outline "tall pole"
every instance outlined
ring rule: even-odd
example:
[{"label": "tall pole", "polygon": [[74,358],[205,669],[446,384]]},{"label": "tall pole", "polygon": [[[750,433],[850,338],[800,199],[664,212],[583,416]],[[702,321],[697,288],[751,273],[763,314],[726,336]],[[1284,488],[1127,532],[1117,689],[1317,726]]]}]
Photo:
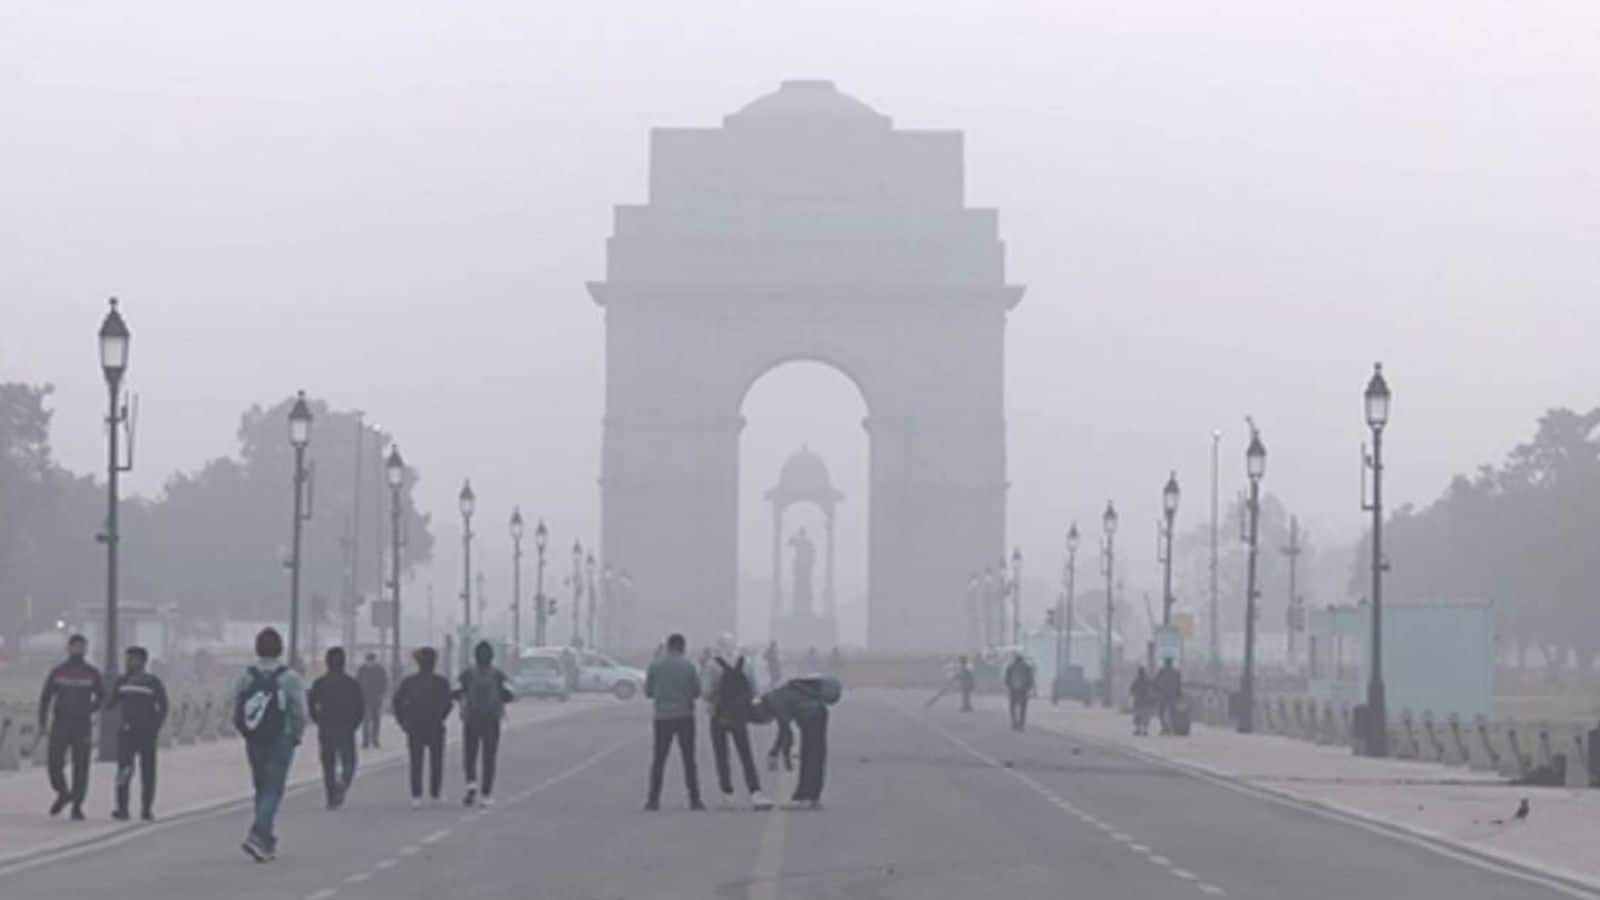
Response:
[{"label": "tall pole", "polygon": [[1240,702],[1238,729],[1241,733],[1253,733],[1255,691],[1254,672],[1257,584],[1256,580],[1259,530],[1259,502],[1260,480],[1264,474],[1265,462],[1265,448],[1253,423],[1251,427],[1252,437],[1247,453],[1247,473],[1250,483],[1248,506],[1246,606],[1244,663]]},{"label": "tall pole", "polygon": [[397,678],[401,671],[401,623],[402,619],[401,600],[401,486],[395,483],[391,488],[391,553],[392,626],[391,631],[391,677]]},{"label": "tall pole", "polygon": [[1106,603],[1104,629],[1103,670],[1102,674],[1103,686],[1102,706],[1111,708],[1114,689],[1113,680],[1114,668],[1112,659],[1113,647],[1112,637],[1115,599],[1114,586],[1115,557],[1114,548],[1114,537],[1117,524],[1117,514],[1109,500],[1103,519],[1102,569],[1105,580]]},{"label": "tall pole", "polygon": [[473,536],[471,520],[475,505],[475,496],[469,481],[465,481],[458,497],[458,503],[462,518],[463,574],[460,596],[462,607],[462,628],[460,640],[462,654],[464,660],[472,632],[472,619],[471,615],[472,595],[471,545]]},{"label": "tall pole", "polygon": [[582,572],[582,550],[581,543],[575,542],[573,548],[573,565],[571,579],[573,591],[573,605],[571,617],[571,646],[578,646],[581,640],[580,623],[580,609],[582,602],[583,591]]},{"label": "tall pole", "polygon": [[1385,689],[1382,671],[1382,577],[1383,567],[1382,544],[1382,426],[1373,428],[1373,444],[1372,467],[1373,471],[1371,580],[1372,580],[1370,675],[1368,689],[1368,731],[1366,743],[1367,755],[1375,757],[1387,756],[1386,706]]},{"label": "tall pole", "polygon": [[548,609],[544,591],[546,554],[545,556],[547,531],[541,518],[535,531],[536,560],[536,576],[535,645],[546,646]]},{"label": "tall pole", "polygon": [[1209,658],[1208,667],[1214,681],[1220,678],[1222,665],[1220,642],[1220,615],[1218,598],[1219,538],[1219,446],[1222,433],[1216,429],[1212,433],[1210,512],[1209,608]]},{"label": "tall pole", "polygon": [[522,553],[520,535],[514,535],[513,599],[512,603],[513,623],[513,629],[512,638],[513,646],[520,649],[521,645],[520,577]]},{"label": "tall pole", "polygon": [[297,671],[304,671],[298,648],[299,635],[301,552],[303,514],[304,470],[305,447],[297,444],[294,448],[293,502],[292,536],[291,543],[289,650],[290,666]]},{"label": "tall pole", "polygon": [[1171,610],[1175,600],[1172,591],[1172,555],[1175,519],[1180,497],[1180,491],[1174,470],[1163,490],[1163,518],[1160,537],[1159,560],[1163,566],[1163,607],[1162,624],[1164,628],[1171,625]]},{"label": "tall pole", "polygon": [[[107,552],[106,588],[105,676],[108,683],[114,683],[119,668],[118,591],[120,530],[119,525],[119,474],[132,468],[132,436],[126,404],[121,401],[121,385],[128,358],[130,334],[117,308],[117,300],[113,297],[99,333],[101,363],[108,389],[107,440],[107,510],[103,532],[96,537],[105,544]],[[118,710],[112,708],[102,713],[100,720],[101,735],[98,756],[101,761],[116,760],[120,719]],[[120,429],[130,427],[128,461],[124,466],[119,445]]]},{"label": "tall pole", "polygon": [[1289,592],[1287,610],[1287,659],[1292,667],[1296,659],[1295,635],[1297,623],[1298,596],[1297,587],[1297,561],[1303,550],[1299,540],[1298,516],[1291,516],[1289,544],[1279,551],[1288,559],[1288,588]]},{"label": "tall pole", "polygon": [[1012,644],[1020,647],[1022,643],[1021,611],[1020,613],[1022,557],[1019,549],[1014,549],[1011,559],[1012,565],[1011,593],[1012,601]]},{"label": "tall pole", "polygon": [[364,413],[358,409],[355,413],[356,421],[352,514],[349,521],[349,547],[346,563],[349,569],[346,605],[345,640],[347,651],[353,651],[356,638],[357,624],[357,609],[360,592],[359,583],[361,526],[364,449]]}]

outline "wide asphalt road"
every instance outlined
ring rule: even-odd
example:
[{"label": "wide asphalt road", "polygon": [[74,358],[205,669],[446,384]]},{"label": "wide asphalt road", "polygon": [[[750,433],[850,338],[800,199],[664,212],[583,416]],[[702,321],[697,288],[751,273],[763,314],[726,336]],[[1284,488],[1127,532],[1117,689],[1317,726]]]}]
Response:
[{"label": "wide asphalt road", "polygon": [[[834,709],[829,773],[823,811],[690,812],[674,758],[660,813],[643,812],[649,707],[640,702],[620,703],[509,733],[503,743],[498,806],[486,811],[461,808],[459,758],[449,751],[446,807],[410,810],[401,767],[366,770],[343,811],[323,811],[318,788],[291,795],[280,822],[280,858],[271,864],[253,864],[236,847],[248,824],[243,809],[153,826],[126,841],[19,871],[0,871],[0,896],[8,900],[279,898],[318,900],[357,898],[593,898],[891,898],[957,900],[1050,897],[1202,900],[1212,895],[1263,900],[1398,897],[1414,900],[1542,900],[1569,894],[1097,747],[1043,732],[1012,733],[999,713],[959,714],[952,699],[930,711],[909,695],[855,692]],[[700,769],[710,801],[716,789],[702,721]],[[296,768],[316,764],[303,752]]]}]

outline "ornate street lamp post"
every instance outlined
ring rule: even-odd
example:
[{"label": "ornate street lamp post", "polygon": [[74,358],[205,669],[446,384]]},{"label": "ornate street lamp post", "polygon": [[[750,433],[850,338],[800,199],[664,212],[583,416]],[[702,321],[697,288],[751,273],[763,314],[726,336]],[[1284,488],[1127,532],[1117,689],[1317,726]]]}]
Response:
[{"label": "ornate street lamp post", "polygon": [[510,520],[510,532],[513,542],[513,598],[511,607],[513,624],[512,635],[512,645],[520,654],[521,638],[520,578],[522,553],[521,544],[524,528],[524,522],[520,512],[520,507],[515,507]]},{"label": "ornate street lamp post", "polygon": [[1368,756],[1382,757],[1387,755],[1386,694],[1382,671],[1382,575],[1387,566],[1382,549],[1383,508],[1382,503],[1382,435],[1390,414],[1391,393],[1382,372],[1382,363],[1376,363],[1364,393],[1366,421],[1372,433],[1373,449],[1367,464],[1372,472],[1372,498],[1366,509],[1372,513],[1371,592],[1371,636],[1365,750]]},{"label": "ornate street lamp post", "polygon": [[1256,601],[1259,593],[1256,580],[1258,548],[1260,503],[1260,481],[1264,476],[1266,464],[1266,450],[1255,425],[1250,422],[1251,439],[1246,452],[1247,474],[1250,486],[1247,510],[1247,529],[1245,537],[1247,548],[1247,562],[1245,624],[1245,645],[1238,725],[1240,733],[1253,733],[1255,688],[1254,660],[1256,621]]},{"label": "ornate street lamp post", "polygon": [[598,594],[596,588],[596,570],[597,562],[592,550],[587,553],[585,562],[586,590],[588,597],[588,604],[585,616],[585,624],[586,646],[590,649],[595,649],[595,641],[596,607],[598,599]]},{"label": "ornate street lamp post", "polygon": [[396,444],[391,447],[385,465],[386,480],[390,490],[391,510],[391,571],[390,575],[392,606],[390,673],[401,673],[401,547],[402,543],[401,494],[405,473],[405,464]]},{"label": "ornate street lamp post", "polygon": [[299,653],[300,583],[302,565],[301,552],[303,523],[310,518],[311,512],[306,496],[307,474],[305,464],[305,452],[309,443],[312,415],[302,389],[298,394],[288,416],[290,442],[294,451],[293,494],[293,512],[290,565],[290,592],[289,657],[291,667],[300,672],[305,671]]},{"label": "ornate street lamp post", "polygon": [[583,561],[583,549],[580,542],[575,540],[572,550],[572,572],[571,579],[573,591],[573,608],[572,612],[571,645],[575,647],[579,645],[581,640],[580,621],[580,609],[583,597],[582,565]]},{"label": "ornate street lamp post", "polygon": [[1061,605],[1057,612],[1056,686],[1051,695],[1054,703],[1065,690],[1067,671],[1071,661],[1071,643],[1075,582],[1075,559],[1080,537],[1075,521],[1069,528],[1066,537],[1066,557],[1064,569],[1064,590],[1061,596]]},{"label": "ornate street lamp post", "polygon": [[470,524],[475,510],[476,497],[469,480],[464,480],[463,486],[458,495],[458,505],[462,520],[463,564],[463,578],[461,592],[463,622],[459,648],[463,661],[470,658],[470,643],[472,635],[472,584],[471,545],[474,535]]},{"label": "ornate street lamp post", "polygon": [[[107,547],[105,662],[105,677],[108,684],[114,683],[119,667],[118,625],[119,525],[119,474],[132,469],[132,425],[121,387],[128,363],[131,334],[118,309],[118,301],[112,297],[98,334],[100,363],[108,389],[109,403],[107,419],[108,454],[107,461],[107,512],[103,530],[96,538]],[[118,711],[113,709],[102,712],[99,760],[116,760]],[[126,428],[128,452],[125,463],[119,448],[119,440]]]},{"label": "ornate street lamp post", "polygon": [[1171,626],[1171,610],[1175,600],[1172,591],[1172,556],[1175,516],[1180,502],[1180,489],[1173,470],[1163,490],[1163,516],[1158,557],[1163,566],[1163,609],[1162,626]]},{"label": "ornate street lamp post", "polygon": [[1019,548],[1014,548],[1011,558],[1012,575],[1011,580],[1012,616],[1012,644],[1020,648],[1022,644],[1022,632],[1020,607],[1021,595],[1021,578],[1023,558]]},{"label": "ornate street lamp post", "polygon": [[544,590],[545,555],[548,537],[548,531],[541,517],[537,524],[534,533],[536,553],[536,583],[535,642],[536,646],[544,646],[546,642],[548,611]]},{"label": "ornate street lamp post", "polygon": [[1112,636],[1114,613],[1114,592],[1113,588],[1115,556],[1114,551],[1114,538],[1118,524],[1118,516],[1110,500],[1102,516],[1103,536],[1101,563],[1102,572],[1105,577],[1106,601],[1104,632],[1103,670],[1102,674],[1103,690],[1102,704],[1106,709],[1112,706],[1114,669],[1112,657]]}]

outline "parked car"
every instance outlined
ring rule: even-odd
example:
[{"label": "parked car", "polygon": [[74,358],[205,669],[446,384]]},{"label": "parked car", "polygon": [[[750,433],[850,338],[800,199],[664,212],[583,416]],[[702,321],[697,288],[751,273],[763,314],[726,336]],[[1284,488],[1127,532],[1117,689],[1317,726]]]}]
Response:
[{"label": "parked car", "polygon": [[516,671],[510,678],[512,690],[518,697],[553,698],[565,702],[569,696],[567,681],[559,659],[546,656],[534,656],[521,658]]},{"label": "parked car", "polygon": [[631,699],[641,694],[645,677],[643,670],[621,664],[599,652],[565,647],[536,647],[522,651],[523,661],[536,658],[553,660],[567,677],[567,686],[576,692],[595,693],[609,693],[621,700]]}]

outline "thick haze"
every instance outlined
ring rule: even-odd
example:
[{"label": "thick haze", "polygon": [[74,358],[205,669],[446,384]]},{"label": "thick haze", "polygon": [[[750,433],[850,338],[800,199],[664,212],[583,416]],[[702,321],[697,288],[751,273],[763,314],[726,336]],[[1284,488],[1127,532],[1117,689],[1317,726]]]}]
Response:
[{"label": "thick haze", "polygon": [[[602,276],[613,205],[645,200],[648,128],[710,125],[786,78],[827,78],[905,127],[965,131],[969,205],[999,208],[1010,281],[1029,288],[1007,329],[1011,537],[1054,571],[1066,522],[1076,517],[1092,537],[1107,496],[1124,512],[1130,586],[1155,580],[1152,524],[1169,467],[1186,487],[1183,523],[1204,519],[1211,429],[1224,429],[1224,496],[1242,482],[1243,414],[1255,414],[1271,452],[1266,484],[1327,544],[1359,535],[1357,447],[1363,438],[1360,393],[1374,359],[1384,359],[1396,397],[1388,482],[1394,502],[1432,500],[1452,474],[1501,457],[1549,406],[1600,403],[1600,51],[1600,5],[1573,3],[1086,3],[993,9],[991,4],[507,3],[13,3],[0,12],[0,379],[55,382],[57,454],[80,472],[100,466],[103,392],[92,341],[107,295],[120,295],[134,335],[130,385],[143,396],[135,490],[152,494],[172,471],[233,451],[239,413],[302,388],[389,428],[423,477],[416,496],[436,516],[438,597],[453,597],[458,561],[454,494],[472,476],[495,603],[506,597],[504,521],[513,502],[549,520],[556,548],[596,535],[603,324],[582,283]],[[849,498],[840,542],[842,602],[863,590],[865,441],[848,381],[802,366],[759,383],[749,399],[744,485],[766,488],[800,440],[824,451]],[[768,520],[746,490],[743,566],[764,577]]]}]

